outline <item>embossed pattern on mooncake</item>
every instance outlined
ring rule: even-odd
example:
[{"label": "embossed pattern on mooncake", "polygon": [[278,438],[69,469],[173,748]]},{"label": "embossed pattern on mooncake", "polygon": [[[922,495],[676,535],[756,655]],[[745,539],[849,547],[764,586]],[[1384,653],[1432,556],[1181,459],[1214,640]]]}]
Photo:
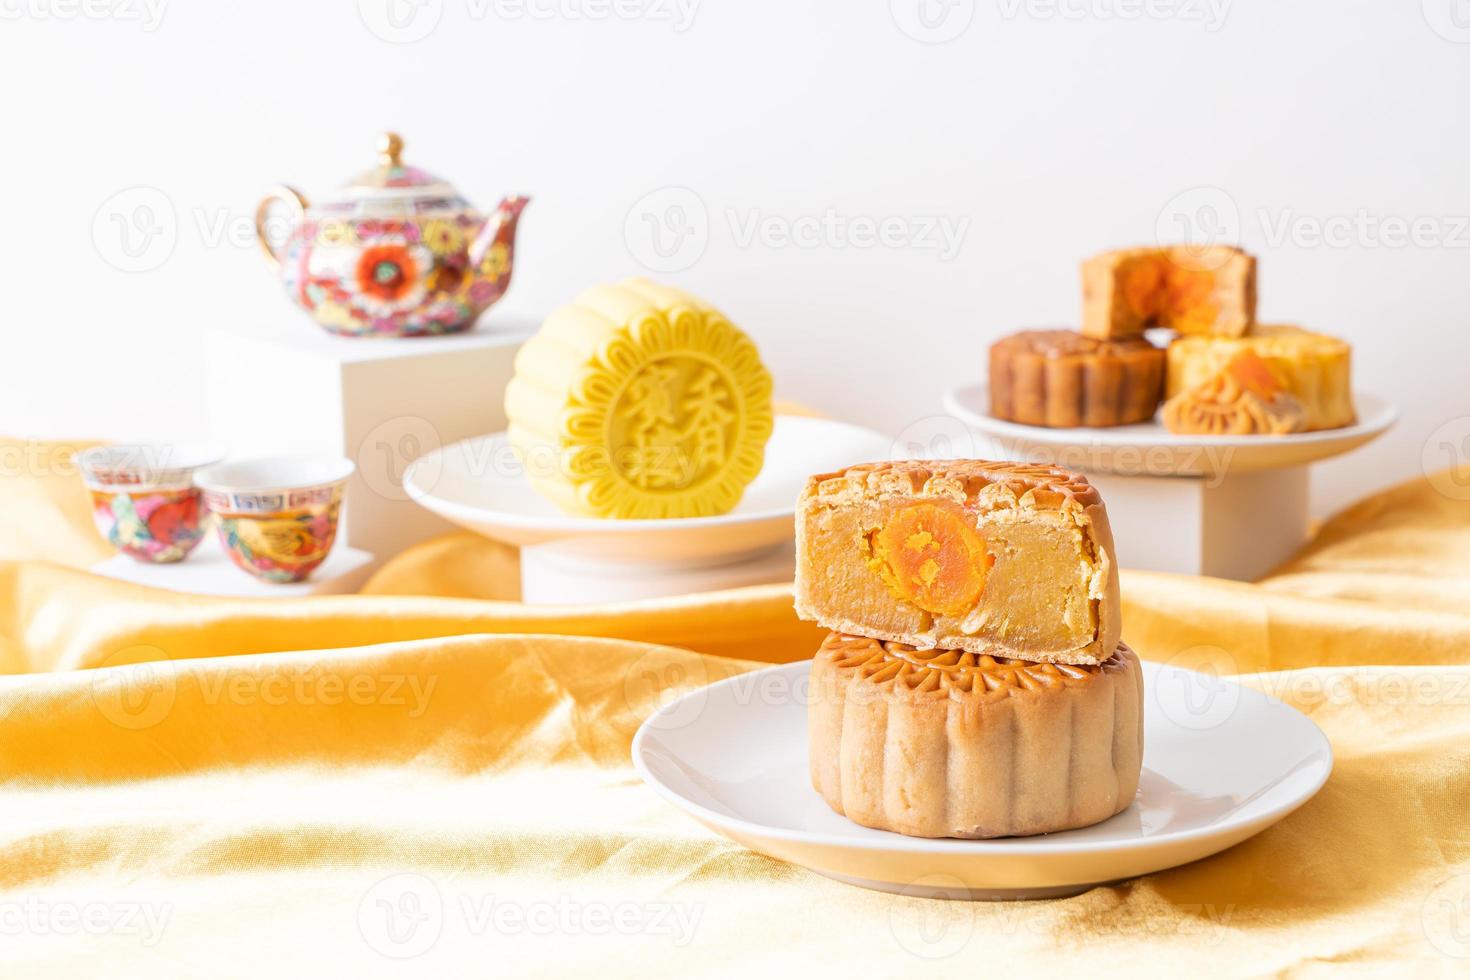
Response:
[{"label": "embossed pattern on mooncake", "polygon": [[1263,360],[1247,348],[1236,354],[1219,373],[1195,387],[1179,393],[1165,404],[1162,414],[1163,423],[1169,431],[1178,434],[1231,435],[1282,435],[1300,431],[1305,427],[1305,412],[1301,402],[1291,394]]},{"label": "embossed pattern on mooncake", "polygon": [[1089,825],[1115,815],[1134,801],[1140,776],[1143,744],[1142,672],[1136,654],[1120,643],[1099,666],[1044,664],[952,651],[922,651],[906,645],[832,632],[826,637],[812,663],[808,723],[809,765],[813,786],[833,810],[863,825],[915,836],[974,838],[1037,834]]},{"label": "embossed pattern on mooncake", "polygon": [[1341,339],[1291,326],[1259,325],[1244,337],[1182,336],[1171,343],[1167,351],[1166,398],[1173,399],[1218,377],[1241,352],[1249,352],[1265,363],[1282,388],[1300,403],[1304,416],[1302,432],[1350,426],[1357,419],[1351,391],[1351,346]]},{"label": "embossed pattern on mooncake", "polygon": [[772,431],[771,380],[752,341],[715,309],[686,293],[635,278],[616,286],[595,287],[549,316],[538,333],[522,347],[505,397],[510,437],[535,488],[569,513],[616,518],[665,518],[715,515],[732,510],[763,465],[765,445]]}]

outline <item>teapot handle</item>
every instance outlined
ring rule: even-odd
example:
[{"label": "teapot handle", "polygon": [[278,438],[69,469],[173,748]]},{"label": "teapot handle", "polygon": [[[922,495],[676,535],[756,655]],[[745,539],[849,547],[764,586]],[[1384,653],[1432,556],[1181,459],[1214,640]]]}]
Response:
[{"label": "teapot handle", "polygon": [[278,201],[286,203],[293,213],[293,225],[300,223],[309,205],[304,195],[287,185],[277,185],[272,187],[258,205],[255,216],[255,229],[258,241],[266,257],[274,266],[279,267],[281,260],[266,231],[266,222],[272,205]]}]

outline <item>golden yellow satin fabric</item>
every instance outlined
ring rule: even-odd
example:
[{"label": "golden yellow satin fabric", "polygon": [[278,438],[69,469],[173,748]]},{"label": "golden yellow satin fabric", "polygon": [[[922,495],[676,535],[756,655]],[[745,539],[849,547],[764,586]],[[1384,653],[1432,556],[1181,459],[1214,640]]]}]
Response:
[{"label": "golden yellow satin fabric", "polygon": [[1145,657],[1236,672],[1308,712],[1331,737],[1338,763],[1328,786],[1302,810],[1254,839],[1208,860],[1065,900],[1034,903],[943,903],[861,891],[749,852],[701,828],[643,787],[628,763],[629,740],[646,713],[675,693],[758,665],[810,655],[817,632],[791,618],[787,588],[771,587],[594,609],[525,607],[514,602],[514,556],[467,535],[426,543],[387,565],[360,597],[246,601],[169,595],[101,580],[79,570],[104,555],[73,476],[40,465],[0,479],[0,694],[0,970],[9,975],[390,976],[763,975],[1204,974],[1325,974],[1350,965],[1381,973],[1463,977],[1470,969],[1470,509],[1453,482],[1418,481],[1367,500],[1327,524],[1298,559],[1258,586],[1138,572],[1124,575],[1125,635]]}]

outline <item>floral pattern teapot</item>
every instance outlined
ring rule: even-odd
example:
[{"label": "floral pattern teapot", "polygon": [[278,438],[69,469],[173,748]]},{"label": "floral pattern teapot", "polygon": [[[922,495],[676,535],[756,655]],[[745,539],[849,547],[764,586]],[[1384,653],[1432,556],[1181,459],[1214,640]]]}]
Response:
[{"label": "floral pattern teapot", "polygon": [[[314,205],[292,187],[274,187],[256,209],[256,234],[268,259],[278,268],[287,293],[329,331],[340,335],[404,337],[452,333],[470,328],[480,314],[502,296],[510,283],[518,218],[530,198],[507,196],[488,217],[476,212],[447,181],[401,162],[403,140],[394,132],[381,137],[379,165],[351,182],[339,195]],[[290,211],[289,228],[283,236],[276,216],[282,204]]]}]

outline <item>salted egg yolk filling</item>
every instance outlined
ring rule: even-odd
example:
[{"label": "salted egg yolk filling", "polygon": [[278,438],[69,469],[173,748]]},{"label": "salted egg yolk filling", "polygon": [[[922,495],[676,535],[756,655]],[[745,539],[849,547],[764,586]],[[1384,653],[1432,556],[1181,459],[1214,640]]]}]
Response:
[{"label": "salted egg yolk filling", "polygon": [[980,516],[948,503],[921,502],[894,509],[868,537],[869,565],[879,573],[890,595],[932,615],[960,620],[959,629],[967,635],[991,636],[1020,651],[1051,652],[1080,648],[1094,640],[1097,628],[1096,607],[1089,590],[1095,570],[1083,529],[1060,514],[1001,510]]}]

